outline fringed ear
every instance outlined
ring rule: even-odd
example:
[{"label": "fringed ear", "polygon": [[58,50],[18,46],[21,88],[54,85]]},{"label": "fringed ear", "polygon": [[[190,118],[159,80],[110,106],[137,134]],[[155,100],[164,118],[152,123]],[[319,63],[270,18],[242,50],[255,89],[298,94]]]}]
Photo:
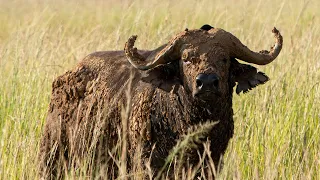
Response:
[{"label": "fringed ear", "polygon": [[142,76],[141,80],[144,82],[149,83],[157,87],[158,88],[168,92],[172,91],[176,86],[177,85],[182,85],[179,69],[179,61],[175,61],[164,65],[160,65],[154,68],[147,71],[142,71]]},{"label": "fringed ear", "polygon": [[269,77],[262,72],[258,72],[256,68],[250,65],[244,64],[239,63],[236,59],[231,59],[230,72],[230,77],[232,85],[235,86],[237,82],[236,93],[238,94],[242,92],[245,93],[252,89],[261,84],[263,84],[269,80]]}]

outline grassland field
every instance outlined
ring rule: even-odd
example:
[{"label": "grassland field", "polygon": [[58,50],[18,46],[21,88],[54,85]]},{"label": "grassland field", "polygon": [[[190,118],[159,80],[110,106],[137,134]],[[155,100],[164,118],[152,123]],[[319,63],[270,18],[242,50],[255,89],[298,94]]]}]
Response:
[{"label": "grassland field", "polygon": [[[314,0],[227,0],[223,1],[213,0],[150,1],[144,0],[109,0],[105,1],[101,0],[0,0],[0,179],[38,179],[37,156],[41,134],[45,120],[51,92],[51,84],[54,78],[73,68],[84,56],[94,51],[107,50],[121,50],[129,37],[135,33],[139,36],[137,46],[141,49],[153,49],[165,43],[177,33],[187,28],[191,29],[198,28],[205,24],[224,29],[232,33],[251,49],[256,50],[269,49],[274,40],[271,31],[274,26],[278,28],[284,37],[283,49],[278,58],[272,63],[266,66],[255,66],[270,76],[270,81],[246,94],[234,95],[234,107],[235,133],[226,152],[224,168],[217,179],[320,179],[320,0]],[[71,176],[70,179],[78,179]]]}]

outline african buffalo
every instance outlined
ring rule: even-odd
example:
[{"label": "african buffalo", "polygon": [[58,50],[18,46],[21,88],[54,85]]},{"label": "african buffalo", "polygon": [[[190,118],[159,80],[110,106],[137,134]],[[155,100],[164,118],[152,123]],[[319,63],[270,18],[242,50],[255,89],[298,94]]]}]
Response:
[{"label": "african buffalo", "polygon": [[[48,114],[41,141],[39,154],[41,176],[49,178],[60,176],[57,174],[71,166],[76,167],[89,156],[94,159],[93,163],[98,168],[105,164],[110,174],[110,169],[117,169],[109,155],[121,141],[119,134],[123,133],[127,140],[125,144],[128,149],[128,170],[132,166],[132,162],[136,162],[137,148],[142,147],[141,159],[150,159],[150,166],[156,173],[164,164],[166,158],[179,139],[188,132],[188,128],[207,122],[219,122],[200,140],[210,142],[210,149],[213,162],[217,166],[227,147],[228,143],[234,132],[232,101],[233,87],[237,93],[246,92],[259,85],[263,84],[269,80],[267,76],[252,66],[239,63],[236,58],[252,64],[263,65],[269,64],[277,57],[281,50],[283,41],[282,36],[275,27],[272,31],[275,36],[276,42],[270,51],[253,52],[244,45],[232,34],[221,29],[204,27],[200,29],[186,30],[176,35],[166,44],[154,50],[140,51],[133,47],[137,36],[130,37],[125,46],[124,51],[106,51],[93,53],[84,58],[73,71],[69,71],[55,79],[52,85],[52,94]],[[188,164],[198,164],[199,156],[204,150],[202,142],[197,147],[185,154]]]}]

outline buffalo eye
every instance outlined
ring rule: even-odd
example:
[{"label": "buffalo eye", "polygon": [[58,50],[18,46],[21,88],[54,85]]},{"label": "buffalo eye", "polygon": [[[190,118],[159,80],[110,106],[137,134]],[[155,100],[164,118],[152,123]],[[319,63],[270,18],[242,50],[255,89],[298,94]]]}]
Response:
[{"label": "buffalo eye", "polygon": [[226,64],[228,60],[229,59],[225,58],[221,61],[224,61],[222,62]]},{"label": "buffalo eye", "polygon": [[222,58],[224,59],[221,59],[215,62],[218,66],[223,67],[227,65],[228,59],[226,58]]},{"label": "buffalo eye", "polygon": [[228,61],[228,59],[226,58],[221,59],[223,60],[218,61],[218,64],[222,66],[226,65]]}]

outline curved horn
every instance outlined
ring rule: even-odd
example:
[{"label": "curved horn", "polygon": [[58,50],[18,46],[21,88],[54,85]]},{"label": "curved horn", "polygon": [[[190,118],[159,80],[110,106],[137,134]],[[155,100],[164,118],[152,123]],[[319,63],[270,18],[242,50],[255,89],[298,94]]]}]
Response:
[{"label": "curved horn", "polygon": [[260,51],[259,53],[251,51],[248,47],[244,46],[236,37],[234,37],[235,39],[233,44],[234,46],[230,49],[234,49],[234,51],[230,53],[232,57],[237,58],[249,63],[252,63],[260,65],[265,65],[271,63],[279,54],[282,48],[283,42],[283,38],[278,30],[274,27],[272,31],[276,40],[276,41],[274,45],[271,49],[270,51],[264,50]]},{"label": "curved horn", "polygon": [[137,36],[135,35],[136,36],[131,36],[126,43],[125,46],[124,50],[127,58],[130,63],[136,68],[140,70],[146,70],[151,69],[161,64],[165,64],[172,61],[176,59],[175,57],[174,59],[174,49],[176,49],[178,42],[179,38],[175,38],[170,42],[166,45],[162,46],[156,50],[155,49],[155,53],[152,53],[146,58],[139,54],[137,50],[134,46]]}]

